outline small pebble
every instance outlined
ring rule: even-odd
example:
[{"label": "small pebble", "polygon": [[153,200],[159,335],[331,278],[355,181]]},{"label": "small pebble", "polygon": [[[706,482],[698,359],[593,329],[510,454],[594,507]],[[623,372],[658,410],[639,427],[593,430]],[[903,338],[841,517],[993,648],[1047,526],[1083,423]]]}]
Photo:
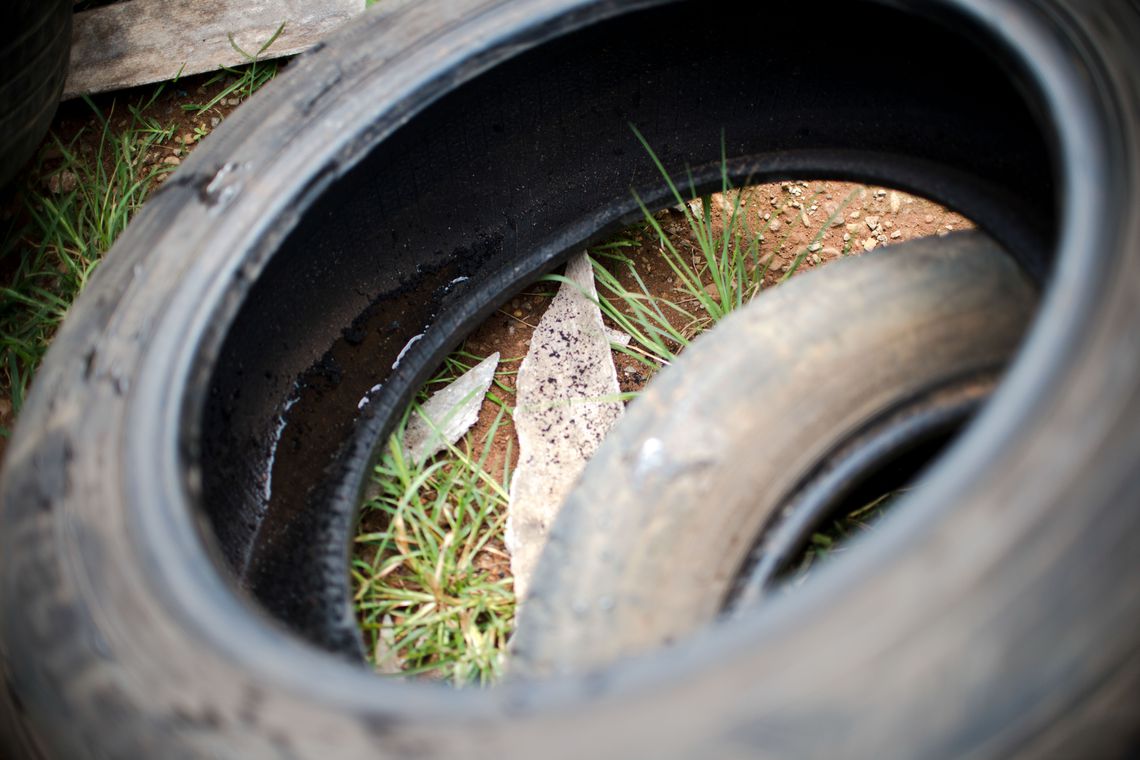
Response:
[{"label": "small pebble", "polygon": [[77,185],[77,176],[72,172],[64,170],[50,176],[47,181],[47,185],[50,192],[57,194],[69,192],[75,189]]},{"label": "small pebble", "polygon": [[895,230],[889,235],[893,239],[897,239],[901,237],[903,233],[899,230]]},{"label": "small pebble", "polygon": [[832,203],[827,203],[823,208],[824,212],[830,220],[830,224],[835,227],[843,226],[845,220],[842,213],[840,211],[838,204]]}]

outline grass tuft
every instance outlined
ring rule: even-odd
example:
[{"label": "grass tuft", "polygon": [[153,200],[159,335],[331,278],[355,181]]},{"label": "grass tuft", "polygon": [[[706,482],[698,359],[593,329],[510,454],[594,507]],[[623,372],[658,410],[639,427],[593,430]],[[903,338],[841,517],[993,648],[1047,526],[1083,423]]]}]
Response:
[{"label": "grass tuft", "polygon": [[[728,175],[724,135],[721,140],[721,197],[724,201],[719,228],[714,224],[712,196],[698,197],[690,172],[690,195],[686,200],[659,158],[640,131],[631,124],[631,128],[660,173],[683,215],[695,246],[684,250],[673,240],[635,191],[635,198],[643,214],[647,228],[656,236],[660,254],[676,279],[675,298],[652,294],[631,260],[622,253],[622,248],[636,246],[633,241],[619,240],[593,250],[594,271],[600,294],[599,305],[606,316],[632,337],[631,348],[620,349],[652,369],[668,363],[696,337],[751,300],[763,289],[775,252],[790,236],[790,229],[780,244],[763,254],[761,244],[782,207],[755,230],[750,226],[743,208],[743,194],[731,186]],[[818,229],[811,243],[799,251],[778,282],[783,282],[796,273],[813,244],[820,242],[827,228],[855,197],[853,192]],[[612,270],[624,270],[636,287],[628,289]]]},{"label": "grass tuft", "polygon": [[848,513],[832,520],[811,535],[798,560],[783,573],[785,591],[790,591],[800,587],[818,567],[842,554],[852,538],[872,528],[910,488],[904,487],[889,491]]},{"label": "grass tuft", "polygon": [[21,196],[26,218],[24,225],[8,227],[0,244],[0,261],[12,274],[6,286],[0,287],[0,397],[10,397],[14,413],[20,410],[32,378],[55,331],[100,260],[142,204],[160,176],[174,169],[165,163],[149,163],[151,150],[173,138],[173,127],[161,124],[145,113],[160,93],[160,88],[148,99],[127,107],[126,126],[114,128],[116,105],[105,114],[88,98],[87,103],[95,117],[98,137],[93,150],[81,151],[83,131],[66,143],[54,134],[49,137],[61,164],[51,172],[44,172],[42,156],[32,176],[46,176],[46,188],[31,187]]},{"label": "grass tuft", "polygon": [[[35,372],[56,329],[101,259],[163,176],[175,168],[161,159],[165,150],[172,156],[182,155],[209,131],[197,125],[186,145],[174,137],[175,125],[162,123],[151,114],[158,112],[165,85],[160,85],[134,103],[122,106],[115,100],[105,111],[89,98],[84,98],[92,114],[92,123],[65,141],[56,133],[49,135],[19,195],[19,210],[0,232],[0,364],[0,419],[17,417]],[[233,94],[246,98],[277,74],[278,62],[263,62],[259,58],[284,30],[284,24],[252,55],[233,45],[251,62],[246,66],[225,70],[206,83],[211,86],[229,75],[235,78],[205,104],[183,104],[182,109],[201,114]],[[0,424],[0,436],[7,437],[11,432]]]},{"label": "grass tuft", "polygon": [[[447,679],[456,685],[493,683],[501,672],[506,641],[513,627],[515,604],[511,578],[503,576],[507,557],[500,547],[505,524],[509,484],[509,453],[498,476],[489,472],[490,451],[509,409],[502,401],[481,450],[474,451],[471,437],[433,459],[418,464],[407,457],[400,442],[407,419],[388,441],[387,451],[374,472],[378,494],[364,505],[352,569],[356,609],[378,671]],[[453,379],[474,364],[467,355],[454,355],[434,382]],[[408,414],[427,397],[423,392]]]},{"label": "grass tuft", "polygon": [[238,45],[230,33],[229,40],[231,47],[248,62],[240,66],[230,67],[225,66],[205,83],[207,87],[230,78],[229,82],[217,93],[205,103],[183,104],[182,108],[187,111],[200,114],[211,109],[231,97],[236,97],[242,100],[248,99],[261,87],[276,77],[279,69],[277,60],[262,61],[261,57],[283,32],[286,24],[282,22],[270,37],[253,53],[249,53]]}]

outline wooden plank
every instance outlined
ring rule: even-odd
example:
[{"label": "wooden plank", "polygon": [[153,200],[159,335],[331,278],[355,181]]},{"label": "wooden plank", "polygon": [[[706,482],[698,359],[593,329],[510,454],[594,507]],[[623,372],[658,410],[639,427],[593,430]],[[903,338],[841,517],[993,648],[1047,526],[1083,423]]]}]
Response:
[{"label": "wooden plank", "polygon": [[303,52],[365,8],[363,0],[164,0],[132,0],[75,14],[70,69],[63,98],[145,84],[214,70],[249,62],[231,45],[230,38],[248,54],[255,54],[285,22],[281,35],[260,56],[261,60]]}]

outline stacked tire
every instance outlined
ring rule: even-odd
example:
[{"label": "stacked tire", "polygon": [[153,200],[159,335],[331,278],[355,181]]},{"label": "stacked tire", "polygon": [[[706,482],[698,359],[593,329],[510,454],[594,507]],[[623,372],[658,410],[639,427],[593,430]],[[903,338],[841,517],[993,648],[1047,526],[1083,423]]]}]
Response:
[{"label": "stacked tire", "polygon": [[50,125],[67,76],[71,36],[72,3],[67,0],[14,0],[5,10],[4,27],[0,44],[0,187],[6,185],[32,154]]},{"label": "stacked tire", "polygon": [[[1140,9],[1133,0],[906,0],[818,2],[809,14],[788,5],[604,0],[465,0],[447,5],[385,0],[259,93],[198,148],[132,222],[73,309],[46,358],[9,447],[0,483],[0,739],[12,757],[489,757],[1135,757],[1140,750],[1140,129]],[[346,568],[355,511],[381,443],[416,388],[463,335],[517,290],[585,246],[640,216],[630,186],[652,207],[668,203],[668,191],[629,130],[632,121],[679,177],[688,165],[697,192],[717,186],[723,166],[736,182],[824,176],[890,185],[929,196],[970,216],[1044,289],[1035,324],[990,403],[899,514],[794,600],[771,604],[641,660],[478,692],[376,678],[361,661]],[[276,487],[283,419],[294,452],[288,489]]]}]

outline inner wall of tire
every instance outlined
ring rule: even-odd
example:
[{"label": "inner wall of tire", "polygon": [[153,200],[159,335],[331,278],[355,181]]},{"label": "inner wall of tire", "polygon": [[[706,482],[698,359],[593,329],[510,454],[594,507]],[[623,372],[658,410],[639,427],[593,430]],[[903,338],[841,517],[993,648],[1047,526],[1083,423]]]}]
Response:
[{"label": "inner wall of tire", "polygon": [[[960,210],[994,235],[1038,278],[1048,269],[1056,213],[1050,151],[1027,98],[998,60],[953,23],[924,20],[875,4],[844,2],[817,6],[809,23],[791,8],[733,8],[730,23],[696,3],[664,5],[611,18],[532,49],[453,89],[380,144],[313,203],[269,263],[233,321],[215,367],[202,423],[203,514],[237,580],[274,616],[320,647],[358,656],[359,643],[347,634],[346,506],[332,503],[359,492],[362,466],[345,452],[371,452],[391,427],[393,417],[446,352],[514,290],[637,215],[630,188],[659,205],[667,199],[661,178],[629,127],[635,124],[676,178],[691,165],[705,190],[718,182],[722,135],[730,169],[737,182],[819,177],[878,182],[918,192]],[[890,44],[867,47],[867,34]]]}]

